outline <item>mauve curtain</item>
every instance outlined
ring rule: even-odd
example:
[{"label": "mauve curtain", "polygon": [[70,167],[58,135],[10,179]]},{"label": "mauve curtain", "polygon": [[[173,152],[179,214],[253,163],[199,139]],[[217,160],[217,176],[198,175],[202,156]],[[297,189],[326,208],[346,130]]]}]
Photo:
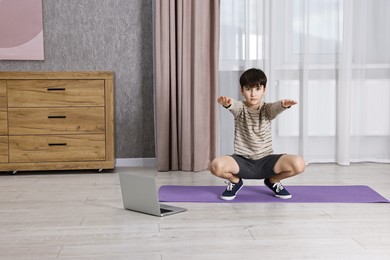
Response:
[{"label": "mauve curtain", "polygon": [[216,155],[217,137],[217,103],[219,48],[219,0],[156,0],[155,11],[155,98],[156,120],[156,147],[157,167],[159,171],[179,170],[188,171],[201,171],[207,169],[210,161]]}]

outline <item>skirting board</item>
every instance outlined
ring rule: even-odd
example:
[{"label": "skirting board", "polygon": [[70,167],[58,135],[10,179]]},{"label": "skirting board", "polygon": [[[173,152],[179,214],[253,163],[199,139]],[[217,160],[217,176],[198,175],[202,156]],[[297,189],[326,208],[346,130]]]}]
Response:
[{"label": "skirting board", "polygon": [[156,166],[156,158],[117,158],[116,161],[116,167],[139,167]]}]

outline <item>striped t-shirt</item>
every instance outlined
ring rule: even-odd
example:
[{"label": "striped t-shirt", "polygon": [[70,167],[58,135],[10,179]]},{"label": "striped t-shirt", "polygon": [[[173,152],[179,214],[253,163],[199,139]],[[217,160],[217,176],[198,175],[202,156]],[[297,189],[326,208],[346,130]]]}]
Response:
[{"label": "striped t-shirt", "polygon": [[273,153],[272,140],[271,121],[279,114],[286,109],[281,106],[281,100],[273,103],[265,103],[264,101],[259,110],[254,110],[247,107],[243,101],[232,100],[231,106],[227,109],[234,115],[235,126],[234,153],[249,159],[256,160]]}]

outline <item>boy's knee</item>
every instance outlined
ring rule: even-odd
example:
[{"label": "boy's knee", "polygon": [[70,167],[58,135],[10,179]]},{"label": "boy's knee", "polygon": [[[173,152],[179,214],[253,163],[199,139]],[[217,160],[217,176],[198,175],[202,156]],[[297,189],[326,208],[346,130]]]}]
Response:
[{"label": "boy's knee", "polygon": [[302,173],[305,169],[306,164],[302,157],[298,156],[298,158],[297,156],[293,162],[293,166],[294,170],[298,175],[298,173]]},{"label": "boy's knee", "polygon": [[223,166],[219,159],[217,158],[215,159],[213,159],[210,164],[210,170],[212,174],[217,176],[220,175],[221,170],[222,172]]},{"label": "boy's knee", "polygon": [[217,159],[213,159],[210,163],[209,170],[210,168],[211,174],[212,172],[215,176],[216,169],[217,171],[218,164],[216,160]]}]

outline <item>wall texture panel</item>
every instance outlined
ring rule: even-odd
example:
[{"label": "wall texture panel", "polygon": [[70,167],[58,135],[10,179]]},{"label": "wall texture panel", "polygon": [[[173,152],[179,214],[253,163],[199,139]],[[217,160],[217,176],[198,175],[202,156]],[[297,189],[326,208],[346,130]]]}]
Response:
[{"label": "wall texture panel", "polygon": [[0,60],[0,71],[92,71],[97,70],[114,71],[116,78],[115,82],[116,116],[116,158],[144,158],[155,157],[154,144],[154,115],[153,92],[153,23],[152,0],[77,0],[57,1],[43,0],[43,9],[45,61],[8,61]]}]

